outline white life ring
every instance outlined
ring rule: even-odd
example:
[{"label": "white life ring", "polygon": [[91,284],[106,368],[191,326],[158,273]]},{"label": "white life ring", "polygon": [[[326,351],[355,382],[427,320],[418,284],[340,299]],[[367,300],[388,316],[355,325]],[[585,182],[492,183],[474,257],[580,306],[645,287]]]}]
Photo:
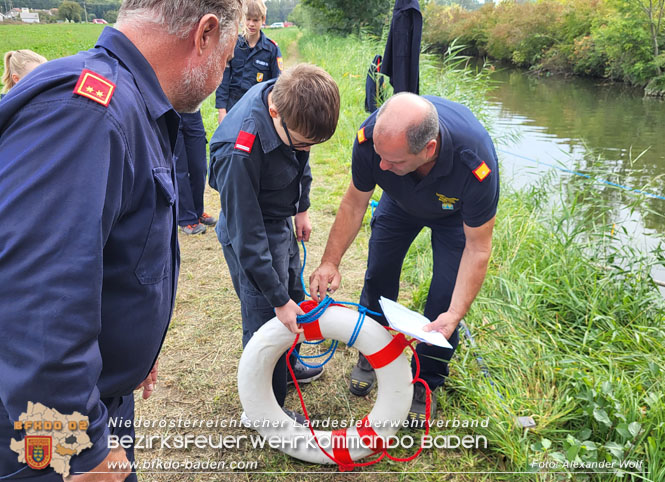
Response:
[{"label": "white life ring", "polygon": [[[321,446],[330,454],[346,463],[360,459],[373,453],[376,446],[371,444],[369,434],[386,439],[395,435],[406,419],[412,402],[413,389],[410,365],[402,351],[404,347],[403,338],[392,337],[386,329],[367,315],[354,346],[368,358],[375,367],[378,388],[375,405],[364,421],[372,429],[353,427],[335,432],[315,430],[316,436]],[[335,463],[313,442],[310,428],[296,423],[284,413],[277,402],[272,389],[272,374],[279,357],[289,349],[294,340],[294,335],[275,317],[262,326],[253,336],[243,351],[238,367],[238,392],[244,411],[256,430],[268,440],[280,440],[279,449],[291,456],[307,462],[322,464]],[[316,322],[301,325],[306,331],[299,341],[324,338],[347,342],[353,334],[358,318],[358,312],[340,306],[330,306]],[[381,362],[373,363],[380,358],[388,364],[376,368]]]}]

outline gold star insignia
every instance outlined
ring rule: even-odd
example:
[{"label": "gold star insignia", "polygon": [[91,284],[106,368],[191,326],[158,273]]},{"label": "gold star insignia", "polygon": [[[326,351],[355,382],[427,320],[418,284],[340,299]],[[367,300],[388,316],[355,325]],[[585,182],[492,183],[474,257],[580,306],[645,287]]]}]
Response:
[{"label": "gold star insignia", "polygon": [[87,88],[86,86],[86,91],[90,93],[93,92],[94,89],[92,87],[88,86]]},{"label": "gold star insignia", "polygon": [[96,93],[97,96],[101,98],[101,96],[102,98],[104,94],[103,92],[98,90]]}]

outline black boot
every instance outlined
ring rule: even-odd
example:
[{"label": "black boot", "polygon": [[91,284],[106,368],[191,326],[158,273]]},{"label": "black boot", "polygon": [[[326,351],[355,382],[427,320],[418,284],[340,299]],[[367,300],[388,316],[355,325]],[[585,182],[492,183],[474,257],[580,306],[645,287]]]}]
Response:
[{"label": "black boot", "polygon": [[353,369],[351,373],[351,380],[349,388],[351,393],[357,396],[365,396],[370,392],[376,381],[376,376],[374,370],[365,357],[360,352],[357,364]]}]

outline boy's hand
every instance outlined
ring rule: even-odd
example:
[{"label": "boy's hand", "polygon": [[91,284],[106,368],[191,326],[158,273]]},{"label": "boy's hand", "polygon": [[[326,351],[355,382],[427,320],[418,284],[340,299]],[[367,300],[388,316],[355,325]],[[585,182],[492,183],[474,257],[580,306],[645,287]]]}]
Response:
[{"label": "boy's hand", "polygon": [[312,225],[310,221],[309,216],[307,211],[295,214],[295,230],[297,238],[299,242],[304,240],[305,242],[309,241],[311,230],[312,232]]},{"label": "boy's hand", "polygon": [[295,301],[289,300],[286,304],[275,308],[275,313],[280,321],[288,328],[290,332],[296,335],[300,333],[305,333],[298,323],[296,316],[306,314]]},{"label": "boy's hand", "polygon": [[305,331],[297,324],[297,315],[302,315],[306,313],[292,300],[289,300],[286,304],[280,307],[276,307],[275,310],[276,315],[281,322],[294,334],[300,334]]}]

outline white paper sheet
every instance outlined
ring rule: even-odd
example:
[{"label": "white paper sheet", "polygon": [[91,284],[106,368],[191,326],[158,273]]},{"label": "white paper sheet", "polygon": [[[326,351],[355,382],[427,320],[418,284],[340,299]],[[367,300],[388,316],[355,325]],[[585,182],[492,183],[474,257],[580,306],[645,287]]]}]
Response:
[{"label": "white paper sheet", "polygon": [[422,341],[430,344],[452,349],[452,347],[443,335],[439,332],[426,332],[421,328],[431,322],[426,317],[405,307],[402,305],[384,297],[381,297],[379,302],[390,327],[400,332]]}]

